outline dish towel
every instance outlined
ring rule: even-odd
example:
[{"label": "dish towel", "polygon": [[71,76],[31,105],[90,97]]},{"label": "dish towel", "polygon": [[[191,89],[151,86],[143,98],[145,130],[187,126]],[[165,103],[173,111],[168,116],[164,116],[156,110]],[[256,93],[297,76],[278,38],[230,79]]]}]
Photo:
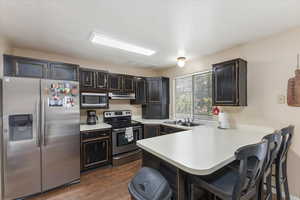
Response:
[{"label": "dish towel", "polygon": [[126,138],[128,142],[132,142],[134,139],[133,132],[133,128],[131,127],[127,127],[129,128],[126,128],[125,134],[125,138]]}]

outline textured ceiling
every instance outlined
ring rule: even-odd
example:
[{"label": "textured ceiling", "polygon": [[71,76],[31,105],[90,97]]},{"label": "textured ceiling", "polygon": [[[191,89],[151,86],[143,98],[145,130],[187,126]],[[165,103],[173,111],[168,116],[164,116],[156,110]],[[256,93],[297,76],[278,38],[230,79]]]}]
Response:
[{"label": "textured ceiling", "polygon": [[[53,52],[80,58],[103,61],[115,64],[123,64],[142,67],[167,67],[175,64],[176,57],[184,54],[189,59],[209,54],[242,43],[262,37],[300,25],[300,0],[294,0],[125,0],[90,0],[86,1],[80,0],[0,0],[0,32],[11,41],[14,46]],[[88,40],[92,31],[98,32],[117,39],[157,51],[154,55],[149,57],[126,52],[121,50],[91,44]]]}]

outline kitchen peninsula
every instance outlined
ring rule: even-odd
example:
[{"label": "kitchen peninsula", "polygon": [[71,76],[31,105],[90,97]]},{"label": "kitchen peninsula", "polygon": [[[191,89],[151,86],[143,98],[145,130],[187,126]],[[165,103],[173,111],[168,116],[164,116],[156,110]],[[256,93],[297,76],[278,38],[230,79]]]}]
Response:
[{"label": "kitchen peninsula", "polygon": [[245,145],[253,144],[258,142],[266,135],[273,132],[274,130],[270,128],[253,126],[241,125],[234,129],[223,130],[212,126],[202,126],[196,127],[191,130],[184,131],[172,134],[137,141],[137,145],[143,150],[143,161],[142,165],[154,168],[159,170],[169,182],[174,194],[175,198],[179,200],[185,199],[188,194],[186,186],[186,179],[188,174],[193,175],[207,176],[215,172],[235,160],[234,154],[237,149]]}]

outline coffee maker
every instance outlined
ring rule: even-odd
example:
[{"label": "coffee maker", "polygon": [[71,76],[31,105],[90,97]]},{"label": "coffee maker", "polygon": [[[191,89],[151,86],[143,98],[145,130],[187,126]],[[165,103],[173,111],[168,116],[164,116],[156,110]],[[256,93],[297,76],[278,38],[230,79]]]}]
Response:
[{"label": "coffee maker", "polygon": [[95,125],[97,122],[98,118],[95,110],[88,110],[87,113],[87,124],[90,125]]}]

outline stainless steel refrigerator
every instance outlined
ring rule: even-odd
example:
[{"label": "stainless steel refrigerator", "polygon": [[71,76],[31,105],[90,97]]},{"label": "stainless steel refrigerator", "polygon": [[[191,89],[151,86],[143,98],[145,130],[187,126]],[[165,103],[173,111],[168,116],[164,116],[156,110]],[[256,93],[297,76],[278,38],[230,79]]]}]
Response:
[{"label": "stainless steel refrigerator", "polygon": [[79,87],[78,82],[25,78],[4,77],[2,82],[3,124],[3,141],[2,154],[3,168],[2,172],[3,178],[3,196],[4,200],[10,200],[42,192],[73,182],[78,182],[80,178],[80,126]]}]

